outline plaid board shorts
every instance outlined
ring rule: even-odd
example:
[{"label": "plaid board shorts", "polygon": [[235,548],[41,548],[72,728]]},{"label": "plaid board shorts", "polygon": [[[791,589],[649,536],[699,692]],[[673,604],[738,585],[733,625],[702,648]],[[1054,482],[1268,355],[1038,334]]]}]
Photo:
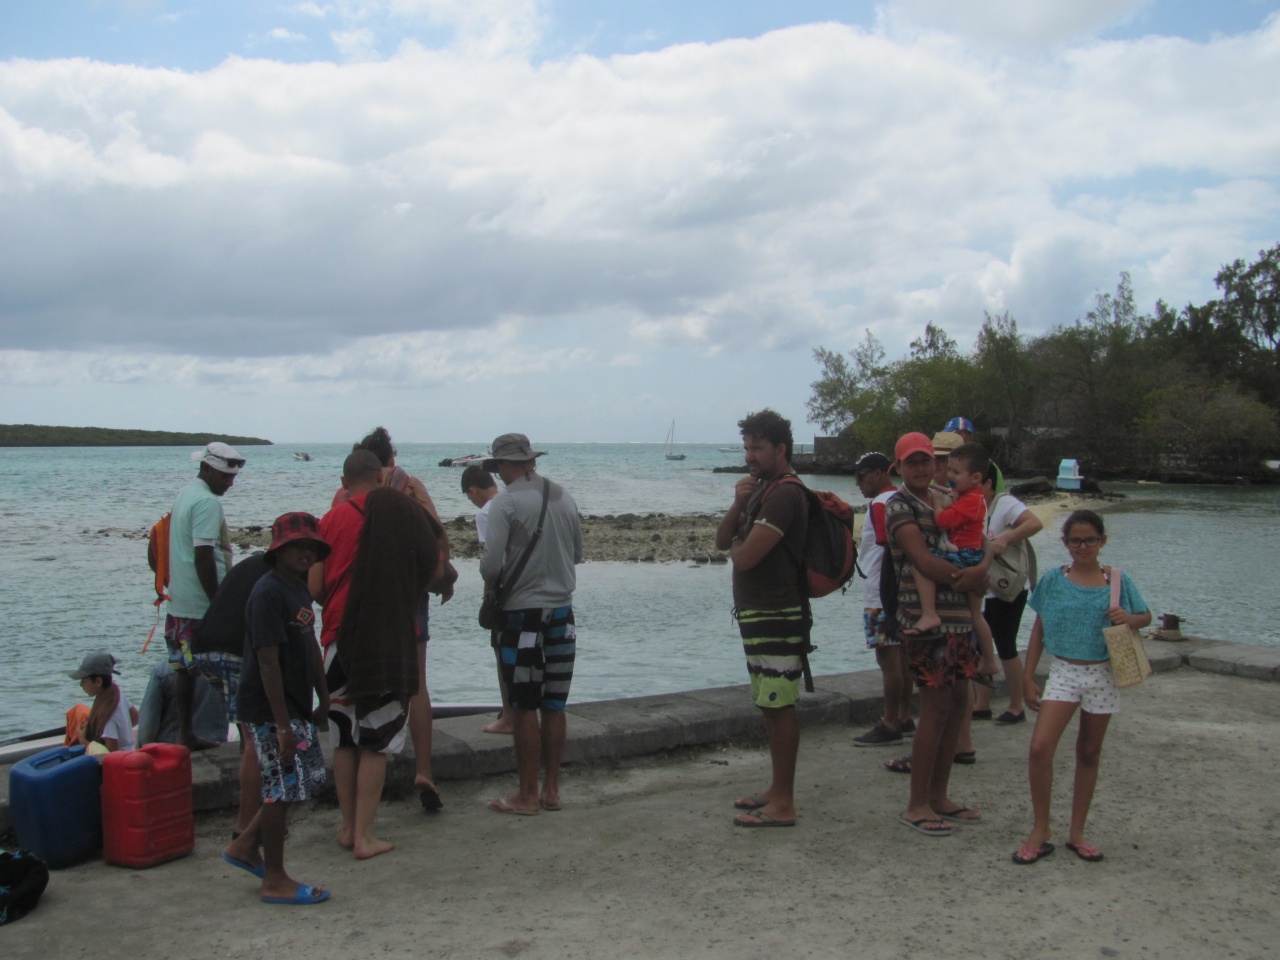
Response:
[{"label": "plaid board shorts", "polygon": [[572,605],[556,608],[511,610],[503,611],[497,636],[497,645],[503,675],[512,707],[525,710],[563,711],[566,707],[576,656],[576,627]]},{"label": "plaid board shorts", "polygon": [[261,769],[262,781],[262,799],[264,803],[296,803],[310,799],[316,789],[326,781],[325,760],[319,744],[316,728],[310,721],[294,719],[289,722],[297,746],[292,764],[286,764],[281,760],[277,725],[273,723],[249,725]]},{"label": "plaid board shorts", "polygon": [[190,663],[190,668],[199,673],[214,687],[218,689],[224,700],[228,722],[233,723],[237,722],[236,709],[238,691],[243,661],[242,657],[232,654],[218,652],[194,653]]},{"label": "plaid board shorts", "polygon": [[175,671],[191,670],[193,655],[190,644],[200,620],[196,618],[177,617],[166,614],[164,632],[164,636],[168,653],[168,661]]}]

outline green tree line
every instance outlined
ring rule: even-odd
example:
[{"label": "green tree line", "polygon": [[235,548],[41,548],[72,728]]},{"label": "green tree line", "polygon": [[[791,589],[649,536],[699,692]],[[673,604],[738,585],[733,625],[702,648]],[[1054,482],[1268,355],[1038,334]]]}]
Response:
[{"label": "green tree line", "polygon": [[202,446],[213,441],[220,441],[234,445],[270,445],[271,441],[259,438],[231,436],[214,433],[193,433],[88,427],[49,426],[26,424],[0,424],[0,447],[92,446]]},{"label": "green tree line", "polygon": [[1093,476],[1264,476],[1263,459],[1280,457],[1280,242],[1249,264],[1242,260],[1223,266],[1215,278],[1219,298],[1176,310],[1159,300],[1150,315],[1138,312],[1128,273],[1122,273],[1115,292],[1099,294],[1085,316],[1034,337],[1021,334],[1014,316],[986,314],[972,351],[965,355],[944,331],[930,323],[901,359],[889,361],[882,345],[871,333],[848,354],[819,348],[814,355],[822,371],[808,402],[809,420],[826,432],[846,436],[853,451],[892,449],[895,438],[912,429],[931,433],[954,415],[966,415],[979,427],[978,437],[1001,463],[1018,470],[1052,473],[1063,456],[1079,458]]}]

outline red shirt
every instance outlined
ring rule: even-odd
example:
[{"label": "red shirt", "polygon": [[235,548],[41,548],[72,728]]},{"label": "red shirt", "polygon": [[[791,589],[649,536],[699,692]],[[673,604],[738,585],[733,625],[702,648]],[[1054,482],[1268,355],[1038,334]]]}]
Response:
[{"label": "red shirt", "polygon": [[366,493],[362,493],[340,503],[329,511],[319,522],[319,533],[330,546],[331,552],[324,562],[324,596],[321,638],[321,645],[325,650],[336,640],[350,586],[351,569],[356,555],[360,533],[363,527]]},{"label": "red shirt", "polygon": [[962,494],[951,506],[935,512],[935,520],[938,526],[946,531],[948,537],[957,549],[974,548],[981,548],[985,525],[986,513],[986,502],[981,488],[975,487]]}]

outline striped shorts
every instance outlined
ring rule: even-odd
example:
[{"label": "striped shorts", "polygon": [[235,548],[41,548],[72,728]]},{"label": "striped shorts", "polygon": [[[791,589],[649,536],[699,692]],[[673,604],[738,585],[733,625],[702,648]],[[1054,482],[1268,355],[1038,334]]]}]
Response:
[{"label": "striped shorts", "polygon": [[737,610],[736,614],[743,643],[754,702],[760,708],[781,708],[795,705],[799,698],[799,681],[803,672],[802,657],[807,647],[804,636],[805,618],[800,606],[768,611]]},{"label": "striped shorts", "polygon": [[337,644],[333,643],[325,652],[324,660],[326,680],[330,693],[331,742],[335,748],[347,749],[356,748],[397,756],[403,751],[407,738],[407,701],[388,693],[380,697],[353,697],[347,689],[348,680],[337,654]]},{"label": "striped shorts", "polygon": [[517,709],[559,711],[565,710],[572,679],[576,652],[576,629],[572,605],[556,608],[512,610],[503,611],[497,638],[503,676],[512,706]]}]

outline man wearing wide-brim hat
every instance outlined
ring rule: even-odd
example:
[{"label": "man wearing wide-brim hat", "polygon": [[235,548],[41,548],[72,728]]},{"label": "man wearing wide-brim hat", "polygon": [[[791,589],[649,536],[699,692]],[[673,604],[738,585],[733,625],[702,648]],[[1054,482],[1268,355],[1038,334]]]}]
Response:
[{"label": "man wearing wide-brim hat", "polygon": [[[533,449],[525,434],[509,433],[495,438],[484,467],[500,476],[506,488],[492,501],[480,570],[487,589],[501,590],[501,612],[493,635],[512,709],[513,732],[519,779],[517,792],[491,801],[490,809],[505,814],[529,815],[561,809],[559,775],[567,730],[565,710],[573,672],[576,636],[572,597],[576,584],[575,566],[583,559],[582,535],[576,503],[563,487],[537,474],[536,459],[547,454]],[[539,789],[539,767],[544,775]]]}]

